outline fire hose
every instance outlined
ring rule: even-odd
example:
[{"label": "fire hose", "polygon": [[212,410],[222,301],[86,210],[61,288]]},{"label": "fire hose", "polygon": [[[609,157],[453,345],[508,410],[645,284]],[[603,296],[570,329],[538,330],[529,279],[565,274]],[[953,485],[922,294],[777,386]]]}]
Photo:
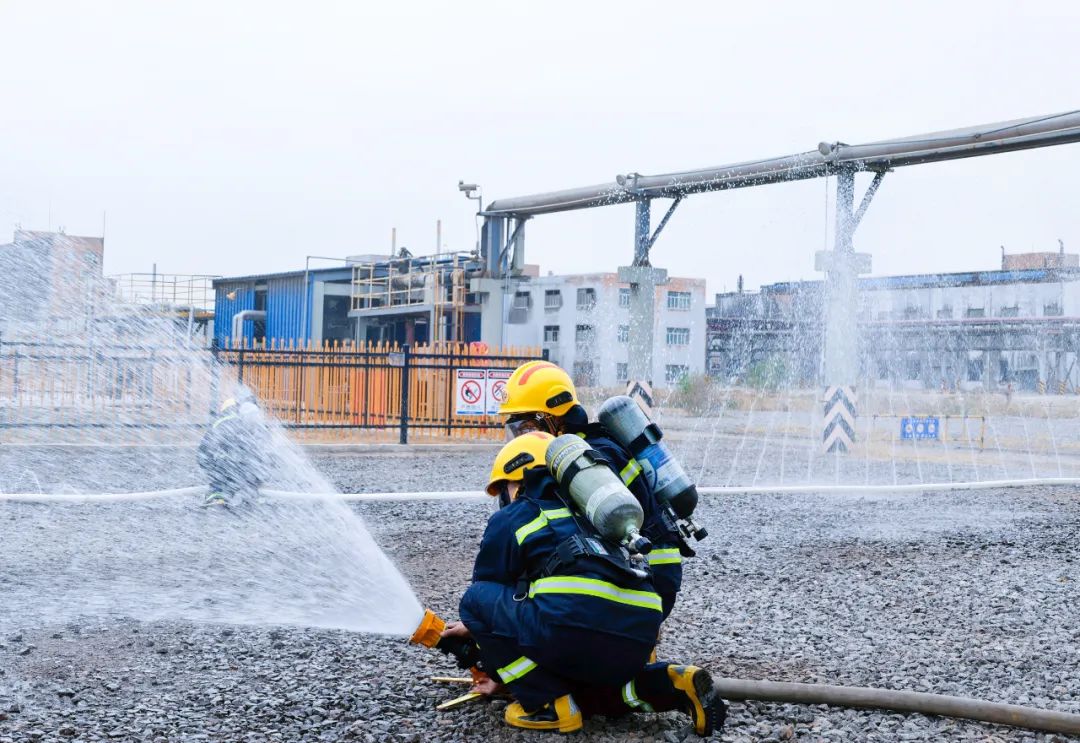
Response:
[{"label": "fire hose", "polygon": [[879,709],[892,711],[959,718],[1047,732],[1080,735],[1080,715],[1043,709],[937,694],[876,688],[768,681],[730,678],[714,679],[717,691],[723,698],[731,700],[752,700],[810,705],[819,704],[839,707]]}]

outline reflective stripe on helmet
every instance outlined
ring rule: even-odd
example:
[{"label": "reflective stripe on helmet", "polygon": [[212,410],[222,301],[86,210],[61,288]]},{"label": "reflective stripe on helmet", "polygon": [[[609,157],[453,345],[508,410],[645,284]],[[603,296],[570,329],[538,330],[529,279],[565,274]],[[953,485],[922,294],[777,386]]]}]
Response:
[{"label": "reflective stripe on helmet", "polygon": [[530,598],[540,594],[563,594],[586,595],[636,607],[662,611],[662,602],[660,596],[654,592],[623,589],[611,583],[597,579],[567,576],[553,576],[535,581],[530,585],[529,594]]},{"label": "reflective stripe on helmet", "polygon": [[527,537],[548,525],[549,521],[558,519],[567,518],[571,516],[570,512],[568,508],[561,508],[548,511],[542,510],[536,518],[519,528],[515,532],[515,537],[519,545],[523,543]]},{"label": "reflective stripe on helmet", "polygon": [[537,664],[527,657],[523,656],[506,666],[497,670],[496,672],[502,683],[507,684],[512,682],[518,680],[536,668]]},{"label": "reflective stripe on helmet", "polygon": [[665,548],[661,549],[654,549],[646,556],[650,565],[678,564],[682,564],[682,557],[678,548]]}]

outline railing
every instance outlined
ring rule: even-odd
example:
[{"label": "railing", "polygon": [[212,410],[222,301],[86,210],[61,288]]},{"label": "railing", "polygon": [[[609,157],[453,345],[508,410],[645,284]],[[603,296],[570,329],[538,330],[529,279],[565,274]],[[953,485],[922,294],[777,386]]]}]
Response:
[{"label": "railing", "polygon": [[451,343],[410,348],[391,344],[342,344],[308,345],[273,343],[208,349],[11,341],[0,341],[0,431],[5,439],[71,440],[88,444],[188,440],[208,423],[210,414],[240,381],[253,391],[266,411],[302,438],[409,441],[415,437],[450,439],[501,439],[502,420],[487,411],[462,413],[457,405],[457,369],[511,370],[523,362],[543,357],[538,348],[508,348],[492,353],[477,345]]}]

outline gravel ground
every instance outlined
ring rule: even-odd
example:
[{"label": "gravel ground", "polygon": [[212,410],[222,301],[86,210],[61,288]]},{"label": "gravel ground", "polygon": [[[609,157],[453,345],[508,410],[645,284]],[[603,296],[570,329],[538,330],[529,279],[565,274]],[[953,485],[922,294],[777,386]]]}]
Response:
[{"label": "gravel ground", "polygon": [[[705,499],[698,513],[713,533],[687,568],[685,588],[661,642],[661,657],[706,665],[718,675],[875,686],[971,696],[1080,713],[1080,497],[1069,490],[1041,489],[892,496],[753,496]],[[73,624],[0,626],[0,743],[61,740],[214,741],[550,740],[541,734],[511,732],[501,724],[502,702],[482,703],[439,714],[433,706],[458,692],[427,679],[454,670],[439,653],[407,646],[402,639],[321,630],[86,619]],[[425,605],[453,617],[490,504],[483,503],[367,503],[354,506]],[[1080,740],[940,718],[779,704],[735,703],[721,741],[1053,741]],[[486,473],[491,450],[473,450],[313,456],[317,466],[343,491],[477,489]],[[98,453],[0,452],[0,473],[6,488],[30,471],[44,491],[71,481],[73,469],[90,479]],[[185,486],[196,482],[186,452],[159,458],[150,472],[137,451],[110,452],[108,490]],[[581,741],[691,740],[685,716],[668,714],[588,722]],[[0,505],[0,553],[25,546],[34,536],[19,530],[21,505]],[[117,482],[115,472],[131,470],[133,483]]]}]

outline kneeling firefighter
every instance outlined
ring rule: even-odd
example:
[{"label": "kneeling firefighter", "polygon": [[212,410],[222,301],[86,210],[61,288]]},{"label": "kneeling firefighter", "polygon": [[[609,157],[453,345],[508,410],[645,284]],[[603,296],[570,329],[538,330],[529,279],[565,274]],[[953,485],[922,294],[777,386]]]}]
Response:
[{"label": "kneeling firefighter", "polygon": [[[487,693],[504,684],[516,701],[507,707],[504,719],[513,727],[571,732],[581,728],[584,714],[620,715],[633,711],[688,711],[699,734],[709,734],[724,722],[725,706],[715,692],[708,672],[696,667],[655,663],[646,665],[663,617],[661,599],[654,589],[648,563],[631,552],[629,547],[649,548],[636,532],[642,516],[635,500],[580,439],[568,436],[557,440],[547,433],[529,432],[505,445],[496,459],[486,492],[499,498],[500,509],[489,519],[474,566],[473,582],[460,601],[460,621],[444,630],[444,637],[471,637],[478,648],[481,666],[492,679]],[[544,464],[551,459],[559,481]]]},{"label": "kneeling firefighter", "polygon": [[607,428],[599,423],[590,423],[585,409],[579,404],[574,384],[567,373],[557,365],[546,361],[532,361],[519,366],[507,381],[505,398],[498,413],[508,416],[506,426],[510,435],[517,436],[529,431],[538,430],[555,435],[572,434],[579,436],[594,449],[637,499],[644,513],[643,533],[654,545],[648,557],[656,589],[663,599],[663,612],[665,619],[673,608],[682,580],[682,558],[695,554],[680,533],[677,523],[667,506],[659,500],[642,473],[642,468],[626,448],[618,443]]},{"label": "kneeling firefighter", "polygon": [[271,456],[271,434],[254,396],[246,387],[241,387],[235,397],[226,399],[202,439],[197,451],[197,463],[208,475],[210,488],[203,505],[210,506],[232,506],[254,495],[270,474]]}]

